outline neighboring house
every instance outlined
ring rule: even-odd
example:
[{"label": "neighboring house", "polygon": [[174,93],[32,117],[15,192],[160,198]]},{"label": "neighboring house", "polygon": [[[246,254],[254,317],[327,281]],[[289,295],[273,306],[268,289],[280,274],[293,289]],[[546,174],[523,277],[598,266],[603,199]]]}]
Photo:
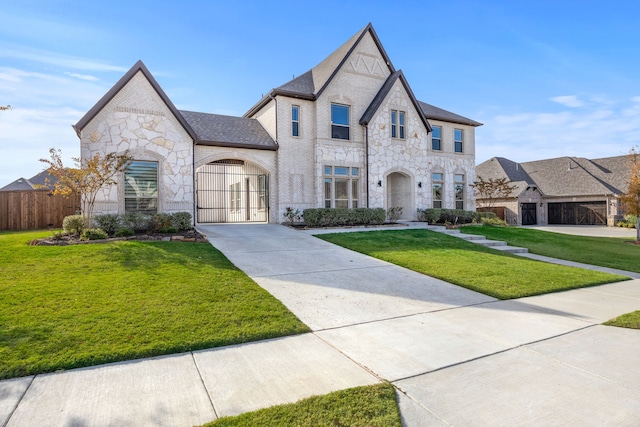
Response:
[{"label": "neighboring house", "polygon": [[29,179],[22,178],[22,177],[16,180],[1,188],[0,187],[0,191],[25,191],[45,189],[53,189],[53,183],[55,183],[56,179],[46,171],[43,171],[33,177]]},{"label": "neighboring house", "polygon": [[[495,157],[476,166],[476,175],[486,180],[493,178],[508,178],[516,187],[513,198],[500,200],[495,203],[495,207],[504,207],[506,215],[504,219],[513,224],[524,225],[570,224],[575,225],[614,225],[623,215],[619,197],[627,189],[630,170],[628,155],[590,160],[585,158],[564,157],[521,163],[517,163],[504,158]],[[477,199],[478,210],[488,205],[488,200]]]},{"label": "neighboring house", "polygon": [[135,160],[120,178],[120,185],[105,189],[95,205],[95,213],[156,212],[190,211],[198,223],[231,222],[281,222],[286,207],[299,209],[325,207],[403,207],[403,219],[415,219],[417,208],[437,207],[475,209],[475,198],[469,186],[475,179],[475,129],[480,123],[417,100],[402,72],[392,64],[370,23],[314,68],[268,93],[242,117],[237,117],[178,110],[140,60],[116,84],[74,127],[81,141],[81,156],[86,159],[97,153],[128,151]]}]

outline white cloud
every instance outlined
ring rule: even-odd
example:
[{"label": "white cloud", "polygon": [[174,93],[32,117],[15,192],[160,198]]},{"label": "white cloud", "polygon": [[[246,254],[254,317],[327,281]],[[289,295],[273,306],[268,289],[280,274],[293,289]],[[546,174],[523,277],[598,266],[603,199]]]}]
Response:
[{"label": "white cloud", "polygon": [[128,69],[124,67],[107,64],[101,61],[93,59],[82,58],[36,49],[30,48],[23,46],[0,45],[0,58],[6,58],[24,60],[58,66],[88,71],[117,72],[122,73],[127,71]]},{"label": "white cloud", "polygon": [[81,80],[92,81],[98,81],[101,80],[97,77],[92,75],[82,74],[75,73],[65,72],[65,75]]},{"label": "white cloud", "polygon": [[636,97],[615,103],[611,101],[596,102],[595,98],[584,101],[584,107],[579,110],[571,109],[557,113],[537,112],[510,114],[502,114],[480,119],[485,125],[476,130],[476,161],[481,162],[495,156],[508,158],[520,162],[566,156],[597,158],[624,155],[640,140],[640,104]]},{"label": "white cloud", "polygon": [[573,108],[577,108],[581,107],[585,105],[585,103],[579,99],[574,95],[570,95],[568,96],[558,96],[550,98],[551,101],[555,102],[564,106]]}]

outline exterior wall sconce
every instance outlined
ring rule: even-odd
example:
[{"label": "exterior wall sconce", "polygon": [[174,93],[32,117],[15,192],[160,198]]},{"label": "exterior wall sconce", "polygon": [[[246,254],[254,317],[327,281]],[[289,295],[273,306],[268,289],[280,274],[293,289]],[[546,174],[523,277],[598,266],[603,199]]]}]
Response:
[{"label": "exterior wall sconce", "polygon": [[418,188],[422,188],[422,182],[418,182]]},{"label": "exterior wall sconce", "polygon": [[378,187],[381,187],[382,186],[382,182],[380,179],[377,184]]},{"label": "exterior wall sconce", "polygon": [[540,205],[541,209],[543,207],[543,203],[541,201]]}]

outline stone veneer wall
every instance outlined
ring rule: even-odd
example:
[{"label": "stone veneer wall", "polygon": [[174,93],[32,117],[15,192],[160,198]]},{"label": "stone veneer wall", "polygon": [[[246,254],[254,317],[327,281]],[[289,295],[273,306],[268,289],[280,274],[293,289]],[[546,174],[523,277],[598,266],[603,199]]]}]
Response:
[{"label": "stone veneer wall", "polygon": [[[193,212],[194,202],[193,179],[193,141],[142,73],[138,72],[127,84],[90,122],[81,132],[81,158],[86,159],[98,153],[103,155],[110,152],[121,153],[127,150],[135,160],[154,161],[158,162],[158,187],[159,211],[168,213],[183,211]],[[121,174],[118,184],[104,189],[98,196],[95,207],[95,214],[104,213],[124,213],[124,187]]]}]

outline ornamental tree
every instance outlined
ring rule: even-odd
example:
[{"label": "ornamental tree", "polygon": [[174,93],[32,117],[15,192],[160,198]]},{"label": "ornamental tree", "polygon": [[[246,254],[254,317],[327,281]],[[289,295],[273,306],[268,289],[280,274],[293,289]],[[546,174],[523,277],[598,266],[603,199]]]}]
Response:
[{"label": "ornamental tree", "polygon": [[636,240],[640,245],[640,149],[637,147],[630,149],[630,153],[628,156],[630,167],[630,172],[627,191],[621,195],[621,201],[623,206],[627,213],[636,215]]},{"label": "ornamental tree", "polygon": [[0,111],[8,110],[12,109],[12,106],[10,105],[4,106],[0,105]]},{"label": "ornamental tree", "polygon": [[491,178],[485,180],[480,176],[477,177],[479,178],[470,185],[475,191],[477,199],[482,199],[485,207],[493,207],[496,201],[500,199],[505,199],[513,196],[513,193],[517,187],[516,185],[510,185],[511,181],[504,177],[495,179]]},{"label": "ornamental tree", "polygon": [[76,168],[68,168],[63,165],[61,150],[49,149],[50,159],[39,159],[48,166],[46,170],[57,180],[53,183],[54,189],[53,194],[68,195],[74,193],[79,194],[81,199],[81,213],[87,224],[92,216],[97,195],[102,188],[116,183],[117,174],[124,171],[132,159],[126,151],[122,154],[109,153],[105,155],[96,154],[91,158],[87,159],[73,158]]}]

